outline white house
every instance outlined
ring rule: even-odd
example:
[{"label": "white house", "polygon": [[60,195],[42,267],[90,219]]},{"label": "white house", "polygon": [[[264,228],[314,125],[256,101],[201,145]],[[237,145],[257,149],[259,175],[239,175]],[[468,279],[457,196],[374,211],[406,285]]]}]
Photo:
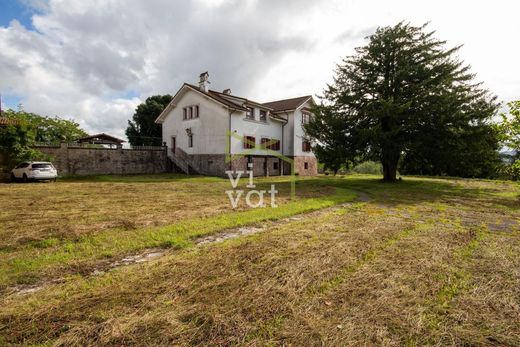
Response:
[{"label": "white house", "polygon": [[[247,170],[247,163],[252,163],[255,176],[290,174],[290,160],[294,160],[295,170],[299,175],[317,175],[317,161],[311,150],[311,143],[305,136],[302,125],[312,117],[311,110],[314,101],[311,95],[295,98],[262,103],[233,95],[229,89],[219,92],[208,89],[208,72],[200,74],[200,81],[198,86],[186,83],[177,92],[170,103],[158,117],[156,123],[162,124],[162,138],[169,148],[168,154],[177,168],[187,173],[198,173],[208,175],[224,176],[226,170]],[[232,161],[226,161],[227,154],[231,155]]]}]

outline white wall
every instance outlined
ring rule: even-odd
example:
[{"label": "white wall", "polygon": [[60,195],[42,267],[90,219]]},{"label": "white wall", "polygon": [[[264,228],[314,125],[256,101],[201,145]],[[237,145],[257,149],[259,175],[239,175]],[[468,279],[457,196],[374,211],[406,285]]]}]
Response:
[{"label": "white wall", "polygon": [[[231,131],[241,136],[254,136],[256,139],[256,145],[260,146],[261,137],[265,137],[271,139],[276,139],[282,142],[282,126],[283,122],[279,121],[273,120],[268,117],[266,122],[259,121],[259,110],[255,107],[255,121],[246,119],[246,115],[245,112],[235,112],[232,116],[231,127]],[[243,141],[233,138],[231,140],[231,153],[236,154],[244,152],[246,149],[243,148]],[[259,149],[256,149],[249,154],[256,155],[269,155],[267,151]],[[276,152],[281,153],[281,150]]]},{"label": "white wall", "polygon": [[[228,127],[229,118],[229,114],[226,108],[203,95],[194,91],[188,89],[178,100],[176,106],[166,117],[162,125],[162,129],[163,139],[169,148],[169,155],[171,156],[172,135],[176,137],[176,146],[182,149],[189,154],[224,154],[226,147],[226,135]],[[183,120],[183,108],[191,105],[199,105],[199,118],[188,120]],[[188,148],[188,136],[186,132],[186,128],[191,128],[193,135],[193,148]]]},{"label": "white wall", "polygon": [[283,155],[288,156],[293,156],[294,150],[293,152],[294,134],[294,112],[290,112],[286,113],[280,114],[280,116],[287,119],[287,123],[284,127],[284,136],[283,151]]},{"label": "white wall", "polygon": [[302,124],[302,108],[310,108],[311,106],[309,101],[304,104],[294,112],[293,121],[294,119],[294,126],[293,149],[294,147],[293,156],[307,156],[314,157],[314,152],[302,152],[302,144],[305,134]]}]

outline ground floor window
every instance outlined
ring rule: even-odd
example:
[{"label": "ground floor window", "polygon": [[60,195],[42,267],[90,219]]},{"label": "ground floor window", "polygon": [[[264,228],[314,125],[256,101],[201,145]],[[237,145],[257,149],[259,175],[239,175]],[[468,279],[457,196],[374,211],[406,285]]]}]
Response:
[{"label": "ground floor window", "polygon": [[193,146],[193,135],[191,134],[192,135],[188,135],[188,147],[192,148]]},{"label": "ground floor window", "polygon": [[304,162],[304,169],[307,170],[308,168],[308,163],[306,162]]},{"label": "ground floor window", "polygon": [[278,170],[278,165],[279,163],[278,162],[274,162],[273,164],[273,168],[274,170]]}]

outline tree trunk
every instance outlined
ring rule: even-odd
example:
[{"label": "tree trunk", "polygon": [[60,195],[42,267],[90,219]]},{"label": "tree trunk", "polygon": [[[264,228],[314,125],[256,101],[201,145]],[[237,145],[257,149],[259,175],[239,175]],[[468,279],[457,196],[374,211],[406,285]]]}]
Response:
[{"label": "tree trunk", "polygon": [[397,180],[397,167],[400,155],[400,150],[393,148],[386,148],[388,149],[383,149],[382,154],[381,161],[383,168],[383,180],[386,182],[393,182]]}]

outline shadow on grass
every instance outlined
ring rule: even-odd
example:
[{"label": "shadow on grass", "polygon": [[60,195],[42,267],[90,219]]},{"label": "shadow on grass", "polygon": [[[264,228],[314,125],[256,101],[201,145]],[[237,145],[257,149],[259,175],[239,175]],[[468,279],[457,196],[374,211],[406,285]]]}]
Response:
[{"label": "shadow on grass", "polygon": [[[347,175],[338,177],[320,176],[311,179],[299,180],[296,187],[308,184],[312,185],[333,186],[340,188],[362,191],[370,195],[374,202],[388,205],[409,204],[414,205],[425,201],[435,203],[450,203],[463,201],[468,205],[485,203],[513,209],[520,208],[520,189],[515,183],[503,181],[497,182],[466,179],[451,180],[440,178],[408,177],[393,183],[383,182],[379,176],[369,176]],[[483,186],[479,183],[488,183]]]}]

